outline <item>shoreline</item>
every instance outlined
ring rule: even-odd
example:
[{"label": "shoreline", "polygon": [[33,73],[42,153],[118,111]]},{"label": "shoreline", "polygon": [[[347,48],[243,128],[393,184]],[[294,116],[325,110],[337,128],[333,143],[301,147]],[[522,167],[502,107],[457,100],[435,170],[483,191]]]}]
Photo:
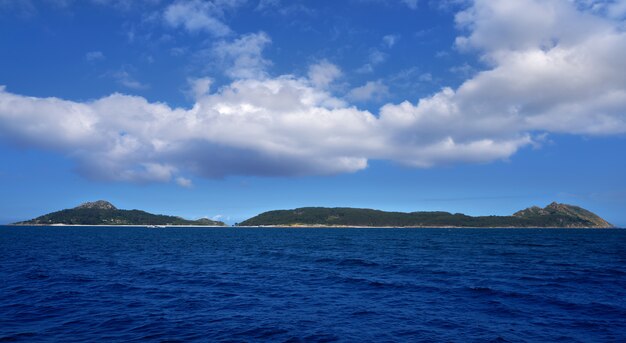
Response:
[{"label": "shoreline", "polygon": [[127,224],[119,225],[93,224],[4,224],[0,226],[15,227],[118,227],[141,228],[170,228],[168,227],[177,228],[228,228],[232,226],[221,226],[199,225],[157,225],[153,224],[135,225],[125,225]]},{"label": "shoreline", "polygon": [[625,229],[617,227],[477,227],[455,226],[351,226],[339,225],[335,226],[317,225],[270,225],[248,226],[227,226],[189,225],[156,225],[152,224],[142,225],[127,225],[85,224],[1,224],[0,226],[11,227],[96,227],[114,228],[118,227],[133,228],[149,228],[153,229],[174,228],[229,228],[236,229],[240,228],[247,229],[255,228],[296,229],[549,229],[553,230],[564,229],[596,230],[617,229]]},{"label": "shoreline", "polygon": [[480,227],[458,226],[336,226],[314,225],[297,225],[292,226],[288,225],[261,225],[259,226],[233,226],[233,228],[284,228],[307,229],[343,228],[348,229],[354,228],[373,229],[377,228],[384,229],[582,229],[586,230],[593,229],[620,229],[617,227],[546,227],[504,227],[500,226],[496,227]]}]

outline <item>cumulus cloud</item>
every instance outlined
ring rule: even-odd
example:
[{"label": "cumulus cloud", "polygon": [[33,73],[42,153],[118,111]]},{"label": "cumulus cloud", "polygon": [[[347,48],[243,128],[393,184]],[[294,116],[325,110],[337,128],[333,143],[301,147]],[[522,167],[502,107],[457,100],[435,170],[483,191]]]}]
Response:
[{"label": "cumulus cloud", "polygon": [[283,77],[261,81],[249,79],[237,81],[215,93],[204,96],[190,109],[175,109],[161,103],[150,103],[141,97],[116,94],[91,102],[82,103],[53,98],[34,98],[14,94],[1,90],[0,95],[0,121],[1,135],[41,148],[56,150],[74,158],[79,162],[81,172],[93,178],[132,181],[167,181],[186,170],[206,177],[221,177],[233,174],[286,175],[328,174],[355,171],[365,167],[368,161],[355,150],[358,137],[366,135],[374,117],[369,113],[342,106],[343,102],[310,86],[310,80]]},{"label": "cumulus cloud", "polygon": [[[270,62],[262,58],[262,50],[270,41],[266,34],[258,33],[216,43],[217,51],[223,55],[232,82],[211,92],[209,78],[192,81],[196,101],[191,108],[175,108],[137,96],[118,94],[87,102],[32,97],[11,93],[0,86],[0,136],[32,146],[61,152],[76,160],[81,172],[91,178],[143,182],[188,180],[183,176],[222,177],[230,175],[265,175],[276,176],[321,175],[359,171],[366,168],[369,160],[388,160],[415,167],[429,167],[443,164],[487,162],[508,158],[521,148],[535,144],[537,139],[550,132],[591,135],[626,134],[626,73],[626,33],[621,28],[622,22],[603,12],[580,6],[570,1],[506,0],[477,0],[455,18],[463,33],[457,40],[458,47],[479,54],[489,69],[476,72],[455,89],[446,87],[432,95],[418,100],[384,105],[377,113],[361,110],[329,92],[326,86],[340,74],[339,68],[325,61],[311,67],[306,78],[290,75],[270,77],[266,69]],[[354,89],[344,98],[356,101],[384,91],[384,83],[375,81]]]},{"label": "cumulus cloud", "polygon": [[458,106],[467,110],[467,114],[480,118],[492,117],[500,121],[511,121],[516,130],[541,130],[555,132],[597,134],[625,132],[626,88],[626,74],[617,71],[626,69],[626,33],[618,28],[619,23],[578,9],[570,1],[552,1],[522,0],[513,2],[476,0],[474,6],[456,16],[458,24],[469,29],[468,34],[457,39],[457,44],[464,48],[475,49],[481,53],[483,59],[492,65],[491,69],[478,73],[459,87],[451,100]]},{"label": "cumulus cloud", "polygon": [[160,181],[177,180],[181,173],[191,173],[206,177],[222,177],[235,174],[254,175],[321,175],[359,171],[366,168],[368,159],[388,159],[410,165],[423,166],[460,161],[485,161],[508,156],[531,140],[528,136],[511,135],[502,137],[447,135],[447,126],[454,125],[461,131],[461,124],[454,124],[463,115],[448,108],[441,96],[423,100],[416,108],[408,103],[385,106],[379,117],[351,106],[314,86],[309,79],[282,76],[277,78],[260,80],[249,79],[238,80],[214,93],[203,95],[191,109],[172,108],[162,103],[151,103],[141,97],[116,94],[91,102],[82,103],[52,98],[34,98],[13,94],[4,90],[0,92],[0,133],[37,147],[56,150],[75,158],[79,163],[81,172],[92,178],[131,181]]}]

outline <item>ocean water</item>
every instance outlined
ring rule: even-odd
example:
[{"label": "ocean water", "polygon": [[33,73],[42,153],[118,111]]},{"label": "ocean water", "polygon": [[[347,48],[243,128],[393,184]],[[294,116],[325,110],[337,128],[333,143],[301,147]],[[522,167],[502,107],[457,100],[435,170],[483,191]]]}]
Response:
[{"label": "ocean water", "polygon": [[257,229],[226,228],[214,229],[172,228],[168,229],[49,227],[0,227],[0,341],[36,342],[133,341],[162,342],[219,341],[360,342],[411,341],[500,342],[626,342],[626,230],[496,229]]}]

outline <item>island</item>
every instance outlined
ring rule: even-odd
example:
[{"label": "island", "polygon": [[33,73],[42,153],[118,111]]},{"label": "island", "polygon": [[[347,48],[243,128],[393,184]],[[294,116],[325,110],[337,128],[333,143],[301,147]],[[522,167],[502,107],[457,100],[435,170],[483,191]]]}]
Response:
[{"label": "island", "polygon": [[87,202],[71,209],[67,209],[43,215],[33,219],[12,224],[14,225],[81,225],[90,226],[94,225],[111,226],[151,226],[155,227],[166,226],[225,226],[225,223],[204,218],[196,220],[188,220],[180,217],[174,216],[154,214],[139,210],[126,210],[118,209],[108,201],[100,200],[93,202]]},{"label": "island", "polygon": [[289,210],[276,210],[263,213],[237,224],[237,226],[268,227],[430,227],[445,228],[449,227],[460,228],[610,228],[615,227],[595,214],[581,207],[553,202],[543,208],[535,206],[519,211],[510,216],[469,216],[461,213],[437,212],[389,212],[371,209],[308,207]]}]

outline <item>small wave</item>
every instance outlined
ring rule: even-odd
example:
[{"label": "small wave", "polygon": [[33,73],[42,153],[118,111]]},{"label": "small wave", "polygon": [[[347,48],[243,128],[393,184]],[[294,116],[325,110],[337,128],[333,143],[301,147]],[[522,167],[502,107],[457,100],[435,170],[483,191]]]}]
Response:
[{"label": "small wave", "polygon": [[471,292],[479,294],[480,295],[499,296],[507,298],[526,298],[530,297],[530,295],[518,292],[508,291],[495,289],[488,287],[483,287],[477,286],[479,287],[468,287],[465,289]]},{"label": "small wave", "polygon": [[25,272],[25,277],[30,280],[43,280],[51,278],[48,274],[43,271],[35,269],[36,270],[30,270]]},{"label": "small wave", "polygon": [[23,341],[27,341],[31,338],[36,337],[36,334],[31,332],[25,332],[23,333],[19,333],[11,335],[5,336],[0,337],[0,342],[10,342]]},{"label": "small wave", "polygon": [[133,322],[133,319],[130,317],[126,317],[122,318],[116,317],[118,318],[112,318],[105,321],[99,324],[98,326],[104,328],[111,328],[118,329],[126,326]]},{"label": "small wave", "polygon": [[626,271],[621,270],[617,269],[606,269],[605,272],[610,276],[624,276],[626,275]]},{"label": "small wave", "polygon": [[337,265],[342,266],[355,266],[372,267],[379,266],[379,264],[371,261],[366,261],[366,260],[350,258],[351,259],[345,259],[338,262]]},{"label": "small wave", "polygon": [[[318,342],[320,343],[335,342],[340,340],[340,338],[334,335],[330,334],[313,334],[315,335],[311,335],[304,337],[304,341],[309,342]],[[293,342],[298,342],[302,341],[299,338],[298,340],[294,340]]]},{"label": "small wave", "polygon": [[236,336],[253,338],[258,339],[267,339],[288,333],[289,331],[281,328],[271,327],[259,327],[233,334]]},{"label": "small wave", "polygon": [[558,245],[553,244],[549,244],[531,243],[516,243],[511,246],[518,247],[545,247],[549,248],[554,247],[558,247]]},{"label": "small wave", "polygon": [[481,293],[486,294],[497,294],[498,292],[488,287],[468,287],[467,289],[473,292]]},{"label": "small wave", "polygon": [[407,285],[398,283],[381,281],[377,280],[372,280],[364,278],[350,277],[333,277],[332,280],[337,280],[341,282],[358,285],[361,286],[365,286],[375,288],[390,288],[394,289],[405,288],[408,286]]},{"label": "small wave", "polygon": [[68,277],[67,276],[68,281],[78,283],[88,283],[96,281],[96,280],[94,277],[85,275],[72,275]]},{"label": "small wave", "polygon": [[171,343],[184,342],[183,340],[173,339],[167,335],[162,333],[154,333],[156,334],[151,334],[145,335],[138,341],[153,341],[166,342]]},{"label": "small wave", "polygon": [[314,261],[314,262],[321,263],[337,262],[336,261],[336,259],[330,258],[319,258]]},{"label": "small wave", "polygon": [[[0,286],[0,313],[8,314],[0,323],[0,342],[73,341],[277,341],[281,342],[382,341],[432,341],[505,342],[536,341],[565,342],[621,341],[625,330],[626,304],[623,299],[626,270],[620,267],[626,260],[620,245],[626,238],[620,232],[619,241],[588,235],[588,243],[564,231],[549,231],[554,237],[530,237],[527,232],[506,231],[507,241],[496,230],[484,235],[468,230],[299,231],[284,237],[269,231],[167,231],[168,240],[150,238],[156,232],[124,229],[82,230],[67,228],[65,242],[60,228],[54,239],[71,248],[72,254],[43,243],[32,249],[47,232],[39,231],[25,234],[12,241],[3,235],[2,243],[22,249],[25,255],[11,258],[4,257],[1,275],[8,281]],[[498,251],[518,253],[512,258],[498,258]],[[529,247],[517,244],[531,239]],[[76,261],[62,257],[79,255]],[[165,247],[169,254],[160,254]]]},{"label": "small wave", "polygon": [[364,316],[377,315],[378,313],[374,311],[364,310],[359,310],[361,311],[356,311],[352,313],[352,316]]}]

